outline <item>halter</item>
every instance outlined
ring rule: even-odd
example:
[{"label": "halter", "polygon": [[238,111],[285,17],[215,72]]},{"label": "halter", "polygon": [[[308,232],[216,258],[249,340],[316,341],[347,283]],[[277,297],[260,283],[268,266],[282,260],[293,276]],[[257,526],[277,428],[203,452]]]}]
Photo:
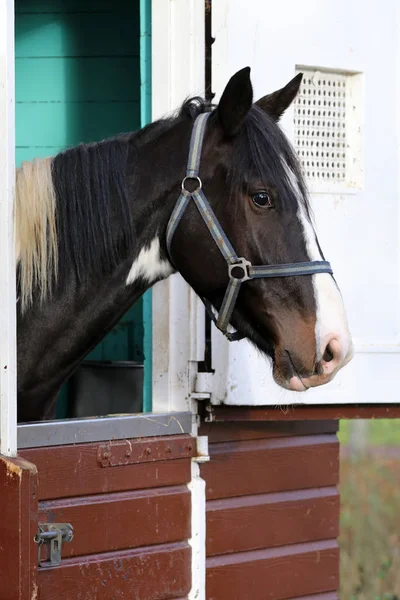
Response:
[{"label": "halter", "polygon": [[[334,274],[328,261],[316,261],[271,265],[259,265],[253,266],[251,262],[242,257],[238,257],[217,218],[202,190],[202,182],[199,176],[201,154],[207,120],[211,113],[202,113],[196,119],[192,131],[186,175],[182,182],[180,195],[172,213],[167,227],[166,238],[168,252],[171,259],[171,247],[173,236],[190,200],[193,200],[216,244],[227,264],[229,281],[220,310],[219,315],[215,316],[211,303],[206,298],[201,298],[212,320],[220,331],[226,336],[229,341],[235,341],[246,337],[235,331],[229,333],[228,328],[241,286],[244,282],[255,279],[308,275],[323,273]],[[197,187],[192,191],[186,190],[186,185],[189,180],[197,183]]]}]

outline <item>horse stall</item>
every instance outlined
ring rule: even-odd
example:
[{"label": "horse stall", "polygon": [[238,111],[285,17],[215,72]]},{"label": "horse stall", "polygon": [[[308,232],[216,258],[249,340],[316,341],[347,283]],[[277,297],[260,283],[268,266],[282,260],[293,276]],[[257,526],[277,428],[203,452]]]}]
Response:
[{"label": "horse stall", "polygon": [[[321,3],[288,1],[272,7],[261,0],[251,0],[245,12],[240,0],[135,0],[14,0],[0,0],[0,127],[3,143],[0,147],[0,290],[3,309],[0,314],[0,416],[1,438],[0,475],[0,595],[4,600],[49,599],[222,600],[336,600],[339,588],[339,443],[336,435],[339,418],[392,418],[400,414],[396,392],[391,382],[399,362],[398,319],[399,288],[392,275],[398,268],[397,197],[399,153],[388,133],[394,126],[400,87],[393,82],[393,61],[399,57],[395,28],[400,22],[394,4],[388,3],[393,29],[378,48],[370,43],[371,25],[386,26],[388,17],[355,0],[360,9],[349,13],[346,0]],[[87,357],[59,393],[54,420],[16,424],[15,261],[12,220],[15,167],[34,158],[53,155],[67,147],[136,129],[178,108],[184,99],[200,93],[217,102],[231,74],[249,64],[256,98],[281,87],[299,71],[306,73],[298,98],[281,121],[300,156],[309,179],[313,207],[323,247],[331,261],[344,297],[356,346],[356,358],[331,383],[301,395],[278,388],[264,359],[246,340],[230,344],[210,322],[200,301],[180,275],[173,275],[146,293]],[[344,95],[338,123],[347,143],[329,163],[311,152],[312,136],[333,133],[326,113],[316,126],[309,117],[315,84],[332,104],[323,110],[334,112],[332,89]],[[387,245],[370,244],[375,226],[387,230]],[[370,289],[370,266],[378,266],[380,286]],[[341,27],[340,41],[331,35],[332,22]],[[386,202],[376,210],[376,189]],[[385,111],[381,110],[383,84],[386,90]],[[375,153],[377,147],[387,148],[387,155]],[[370,115],[379,114],[380,130]]]},{"label": "horse stall", "polygon": [[[122,132],[137,130],[151,119],[151,3],[147,1],[83,0],[19,0],[1,3],[1,56],[6,66],[1,107],[1,132],[6,143],[1,152],[2,180],[2,285],[5,309],[2,316],[1,445],[0,505],[2,513],[0,541],[1,598],[12,600],[34,598],[123,598],[184,600],[195,587],[192,580],[192,561],[198,561],[197,541],[191,541],[198,526],[192,526],[192,502],[202,508],[201,499],[192,501],[196,480],[197,445],[192,433],[192,412],[187,409],[170,413],[167,403],[157,414],[151,413],[152,351],[151,293],[138,301],[89,355],[59,392],[53,421],[19,424],[16,430],[15,383],[15,288],[14,267],[7,267],[15,261],[12,243],[12,211],[7,215],[7,200],[12,198],[14,159],[16,167],[35,158],[51,156],[73,145],[100,140]],[[153,31],[164,27],[161,16],[153,25]],[[158,47],[167,61],[168,47]],[[181,6],[192,17],[193,7]],[[14,105],[14,75],[15,79],[15,112],[8,107]]]}]

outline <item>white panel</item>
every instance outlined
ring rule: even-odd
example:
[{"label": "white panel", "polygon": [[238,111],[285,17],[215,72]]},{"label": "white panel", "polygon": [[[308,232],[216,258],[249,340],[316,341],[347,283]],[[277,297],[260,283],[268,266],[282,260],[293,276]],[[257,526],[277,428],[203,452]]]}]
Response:
[{"label": "white panel", "polygon": [[[284,391],[273,383],[269,363],[245,341],[229,345],[218,332],[214,332],[213,362],[218,371],[212,391],[213,401],[231,404],[272,404],[346,402],[399,402],[395,375],[400,369],[400,213],[399,208],[400,140],[400,21],[398,3],[394,0],[364,2],[360,0],[302,0],[284,0],[274,5],[271,19],[271,5],[263,0],[248,0],[245,11],[240,0],[213,2],[213,86],[218,99],[229,77],[237,70],[247,65],[252,66],[252,80],[256,98],[281,87],[292,78],[298,65],[307,65],[342,73],[359,73],[363,80],[362,101],[357,97],[354,119],[349,117],[349,124],[357,123],[364,142],[362,163],[359,167],[359,181],[351,193],[329,189],[313,194],[312,203],[322,250],[332,264],[343,295],[356,348],[356,357],[330,384],[299,394]],[[282,119],[282,126],[294,142],[294,113],[292,107]]]},{"label": "white panel", "polygon": [[[201,326],[203,315],[203,308],[198,306],[199,301],[180,275],[174,275],[165,281],[158,283],[153,289],[153,411],[158,412],[182,410],[191,410],[190,394],[193,388],[197,366],[196,362],[204,349],[204,330]],[[186,98],[192,95],[203,95],[204,91],[205,72],[204,57],[205,52],[204,5],[203,0],[153,0],[152,25],[152,115],[153,121],[177,109]]]},{"label": "white panel", "polygon": [[[197,368],[197,361],[204,358],[204,310],[196,296],[180,275],[176,274],[153,287],[153,412],[188,410],[193,414],[192,435],[197,436],[197,403],[191,399]],[[205,69],[204,60],[205,51],[204,10],[204,0],[152,0],[152,115],[153,121],[177,109],[188,96],[204,94]],[[192,502],[191,520],[192,574],[192,586],[189,596],[189,600],[205,600],[205,526],[205,482],[200,476],[198,465],[195,458],[192,462],[192,477],[189,486]],[[201,462],[208,457],[202,456]]]},{"label": "white panel", "polygon": [[16,331],[15,260],[13,226],[13,204],[15,173],[14,157],[15,153],[14,99],[14,2],[10,0],[0,0],[0,292],[1,296],[0,325],[0,420],[1,454],[11,456],[16,455],[17,448],[16,405]]},{"label": "white panel", "polygon": [[191,521],[191,528],[192,536],[189,542],[192,549],[192,588],[189,596],[189,600],[205,600],[206,574],[205,563],[206,565],[206,521],[205,517],[206,511],[206,489],[205,482],[200,476],[200,468],[198,463],[193,458],[191,470],[191,481],[188,487],[191,493],[192,502]]}]

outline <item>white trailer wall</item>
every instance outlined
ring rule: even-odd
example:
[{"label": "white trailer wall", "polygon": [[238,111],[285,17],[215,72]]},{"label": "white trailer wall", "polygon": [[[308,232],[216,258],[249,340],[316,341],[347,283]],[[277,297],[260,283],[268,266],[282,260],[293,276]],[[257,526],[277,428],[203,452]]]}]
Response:
[{"label": "white trailer wall", "polygon": [[[332,264],[344,297],[356,349],[355,359],[332,383],[301,395],[281,390],[273,382],[269,365],[246,341],[229,345],[218,332],[214,332],[213,360],[216,372],[208,386],[214,403],[253,404],[394,402],[398,401],[397,375],[400,371],[400,246],[399,188],[400,166],[399,134],[400,100],[400,10],[397,0],[322,0],[283,0],[279,3],[262,0],[218,0],[213,3],[213,90],[219,97],[228,78],[237,70],[248,65],[252,67],[252,77],[256,98],[282,86],[294,76],[298,65],[346,73],[358,73],[350,85],[355,85],[354,114],[346,115],[353,132],[352,144],[357,150],[358,171],[355,186],[321,187],[311,197],[323,252]],[[293,141],[294,135],[292,108],[281,122]]]}]

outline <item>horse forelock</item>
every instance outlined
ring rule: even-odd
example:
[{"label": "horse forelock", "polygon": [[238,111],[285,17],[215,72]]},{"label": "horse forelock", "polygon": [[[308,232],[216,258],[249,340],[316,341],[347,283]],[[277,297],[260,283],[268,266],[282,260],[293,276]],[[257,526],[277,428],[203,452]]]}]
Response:
[{"label": "horse forelock", "polygon": [[267,185],[273,185],[277,189],[283,208],[296,210],[299,202],[303,203],[308,213],[310,210],[307,189],[299,160],[295,151],[280,127],[267,113],[254,104],[244,121],[242,129],[235,141],[235,149],[229,174],[233,190],[241,190],[248,179],[249,174],[255,175]]}]

